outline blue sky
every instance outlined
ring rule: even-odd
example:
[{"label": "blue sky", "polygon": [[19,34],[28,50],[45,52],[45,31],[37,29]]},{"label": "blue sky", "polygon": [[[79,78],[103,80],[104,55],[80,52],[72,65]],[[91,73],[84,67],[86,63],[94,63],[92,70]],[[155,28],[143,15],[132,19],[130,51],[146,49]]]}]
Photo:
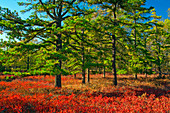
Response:
[{"label": "blue sky", "polygon": [[[150,7],[151,6],[155,7],[157,15],[160,16],[161,16],[165,19],[169,18],[170,19],[168,16],[168,8],[170,8],[170,0],[147,0],[146,5],[146,7]],[[17,2],[20,1],[24,1],[22,0],[0,0],[0,6],[2,7],[6,7],[10,9],[11,10],[17,10],[19,12],[21,9],[22,11],[22,7],[18,6]],[[24,15],[19,13],[21,17],[25,19],[26,17],[27,19],[28,14],[24,14]],[[0,39],[5,39],[5,34],[1,35],[0,33]]]},{"label": "blue sky", "polygon": [[168,9],[169,7],[170,9],[170,0],[146,0],[147,2],[146,3],[146,7],[153,6],[155,9],[158,16],[161,16],[165,19],[169,18],[170,20],[170,17],[168,17],[168,11],[167,13]]}]

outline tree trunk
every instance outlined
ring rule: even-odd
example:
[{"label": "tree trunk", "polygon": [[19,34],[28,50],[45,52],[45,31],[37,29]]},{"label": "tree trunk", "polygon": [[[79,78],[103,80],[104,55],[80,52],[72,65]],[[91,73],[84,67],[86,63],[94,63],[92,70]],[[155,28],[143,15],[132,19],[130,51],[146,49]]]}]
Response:
[{"label": "tree trunk", "polygon": [[98,74],[97,68],[99,67],[95,67],[95,74],[99,75]]},{"label": "tree trunk", "polygon": [[29,55],[27,58],[27,71],[28,73],[30,62],[29,64],[30,59],[29,61]]},{"label": "tree trunk", "polygon": [[76,74],[74,74],[74,79],[76,79]]},{"label": "tree trunk", "polygon": [[145,78],[147,78],[147,70],[145,66]]},{"label": "tree trunk", "polygon": [[88,67],[87,69],[87,81],[89,84],[90,80],[90,72]]},{"label": "tree trunk", "polygon": [[[159,56],[160,52],[160,43],[158,46],[157,58],[158,60],[158,68],[159,78],[162,78],[161,65]],[[156,35],[156,43],[158,44],[159,43]],[[158,35],[157,25],[156,27],[156,32]]]},{"label": "tree trunk", "polygon": [[[61,84],[61,73],[57,74],[59,75],[55,75],[55,82],[54,86],[57,87],[62,87]],[[62,45],[61,34],[57,34],[58,42],[57,40],[56,51],[60,51],[58,50],[62,49]],[[61,69],[62,61],[63,60],[59,59],[59,63],[55,65],[55,68],[59,67],[59,69]],[[61,21],[57,23],[57,29],[58,27],[61,28]],[[60,18],[59,20],[61,20]]]},{"label": "tree trunk", "polygon": [[105,67],[104,65],[103,77],[105,78]]},{"label": "tree trunk", "polygon": [[[112,34],[112,75],[114,72],[114,81],[113,81],[115,86],[117,86],[117,80],[116,67],[116,45],[115,47],[116,42],[116,38],[115,34]],[[116,15],[116,6],[115,4],[114,13],[114,26],[117,26],[116,19],[117,18]]]},{"label": "tree trunk", "polygon": [[137,79],[137,73],[134,74],[135,79]]},{"label": "tree trunk", "polygon": [[116,49],[115,45],[116,39],[115,35],[112,35],[112,73],[114,73],[114,83],[115,87],[117,84],[117,80],[116,67]]},{"label": "tree trunk", "polygon": [[[136,46],[137,48],[137,43],[136,30],[136,26],[134,30],[135,43],[135,52],[137,56]],[[134,76],[136,80],[137,78],[137,66],[136,68],[137,63],[135,61],[135,75]],[[135,26],[136,24],[136,18],[134,20],[135,22]]]},{"label": "tree trunk", "polygon": [[161,66],[159,56],[158,57],[158,68],[159,74],[159,78],[162,78]]},{"label": "tree trunk", "polygon": [[159,45],[159,52],[157,56],[158,58],[158,66],[159,74],[159,78],[162,78],[161,65],[159,56],[160,52],[160,43]]},{"label": "tree trunk", "polygon": [[61,74],[57,75],[55,77],[55,87],[61,87]]},{"label": "tree trunk", "polygon": [[[144,65],[145,69],[145,78],[147,78],[147,71],[146,66],[147,68],[147,63],[146,60]],[[146,44],[147,42],[146,35],[144,39],[145,39],[145,50],[147,50]],[[146,54],[145,52],[145,58],[146,56],[147,52]]]},{"label": "tree trunk", "polygon": [[[61,73],[57,74],[59,75],[55,75],[55,87],[61,87]],[[59,64],[56,65],[61,69],[61,65],[62,61],[60,60],[59,59]]]},{"label": "tree trunk", "polygon": [[[84,43],[83,45],[84,41],[84,36],[82,36],[82,78],[82,83],[85,84],[85,69],[84,66],[85,68],[84,63]],[[84,34],[84,29],[82,32],[82,35]]]},{"label": "tree trunk", "polygon": [[[55,75],[55,87],[61,87],[61,73],[57,74],[59,75]],[[60,70],[61,68],[61,66],[62,62],[60,58],[58,65],[57,63],[55,67],[55,68],[58,67],[59,67]],[[59,50],[58,48],[57,50]],[[60,47],[61,47],[61,46],[60,45]]]},{"label": "tree trunk", "polygon": [[100,66],[99,69],[99,74],[102,74],[102,71]]}]

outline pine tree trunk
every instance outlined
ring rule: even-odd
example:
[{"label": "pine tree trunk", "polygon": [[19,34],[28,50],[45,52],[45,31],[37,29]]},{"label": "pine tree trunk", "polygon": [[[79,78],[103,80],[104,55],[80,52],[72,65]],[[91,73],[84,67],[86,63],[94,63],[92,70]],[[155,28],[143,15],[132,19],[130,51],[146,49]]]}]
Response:
[{"label": "pine tree trunk", "polygon": [[88,67],[87,70],[87,82],[90,83],[90,72]]},{"label": "pine tree trunk", "polygon": [[159,78],[162,78],[161,66],[159,56],[158,57],[158,68],[159,74]]},{"label": "pine tree trunk", "polygon": [[134,74],[135,79],[137,79],[137,73]]},{"label": "pine tree trunk", "polygon": [[[61,87],[61,73],[57,74],[59,75],[55,75],[55,87]],[[61,68],[62,61],[60,60],[59,59],[59,64],[56,64],[55,68],[58,67],[59,67],[60,70]],[[61,49],[61,44],[60,47]],[[60,39],[60,41],[61,41],[61,40]],[[58,50],[58,49],[57,48],[57,50]]]},{"label": "pine tree trunk", "polygon": [[76,74],[74,74],[74,79],[76,79]]},{"label": "pine tree trunk", "polygon": [[55,87],[61,87],[61,74],[57,75],[55,77]]},{"label": "pine tree trunk", "polygon": [[[135,43],[135,52],[137,55],[136,46],[137,48],[137,43],[136,30],[136,26],[134,30]],[[134,76],[136,80],[137,78],[137,66],[136,68],[137,63],[135,61],[135,75]],[[136,19],[134,19],[135,21],[135,26],[136,24]]]},{"label": "pine tree trunk", "polygon": [[97,67],[95,67],[95,73],[98,74]]},{"label": "pine tree trunk", "polygon": [[147,70],[145,66],[145,78],[147,78]]},{"label": "pine tree trunk", "polygon": [[99,67],[99,74],[102,74],[102,67]]},{"label": "pine tree trunk", "polygon": [[[115,86],[117,86],[117,80],[116,67],[116,45],[115,47],[116,42],[116,38],[115,34],[112,34],[112,75],[114,72],[114,81],[113,81]],[[116,6],[115,4],[114,13],[114,26],[117,26],[116,19],[117,18],[116,15]]]},{"label": "pine tree trunk", "polygon": [[[157,55],[158,63],[158,68],[159,78],[162,78],[161,65],[159,56],[160,52],[160,44],[159,44],[158,49]],[[159,41],[158,43],[157,35],[156,37],[156,42],[158,45]],[[157,27],[156,25],[156,32],[158,35]]]},{"label": "pine tree trunk", "polygon": [[[158,57],[158,63],[159,67],[158,65],[159,74],[159,78],[162,78],[161,65],[159,56],[156,57]],[[159,54],[158,55],[160,54],[160,44],[159,47]]]},{"label": "pine tree trunk", "polygon": [[[54,86],[57,87],[62,87],[61,84],[61,73],[57,74],[59,75],[55,75],[55,82]],[[56,51],[60,51],[58,50],[62,49],[62,45],[61,34],[57,34],[58,42],[57,40]],[[63,60],[59,59],[59,63],[55,65],[55,68],[59,67],[59,69],[61,69],[62,61]],[[58,27],[61,28],[61,21],[57,23],[57,29]],[[59,20],[61,20],[60,18]]]},{"label": "pine tree trunk", "polygon": [[105,67],[104,65],[103,77],[105,78]]},{"label": "pine tree trunk", "polygon": [[112,72],[114,75],[114,83],[115,87],[117,84],[117,80],[116,67],[116,49],[115,45],[116,39],[115,35],[112,35]]},{"label": "pine tree trunk", "polygon": [[[83,46],[84,40],[84,36],[82,36],[82,78],[82,83],[85,84],[85,74],[84,61],[84,44]],[[82,32],[82,35],[84,34],[84,29]]]},{"label": "pine tree trunk", "polygon": [[29,60],[30,62],[29,57],[27,57],[27,73],[29,69],[29,65],[30,63],[29,64]]},{"label": "pine tree trunk", "polygon": [[[147,78],[147,67],[146,69],[147,64],[146,63],[148,62],[145,62],[144,67],[145,65],[145,78]],[[145,35],[145,50],[147,50],[146,43],[147,43],[146,39],[147,40]],[[145,52],[145,56],[146,58],[146,54]]]}]

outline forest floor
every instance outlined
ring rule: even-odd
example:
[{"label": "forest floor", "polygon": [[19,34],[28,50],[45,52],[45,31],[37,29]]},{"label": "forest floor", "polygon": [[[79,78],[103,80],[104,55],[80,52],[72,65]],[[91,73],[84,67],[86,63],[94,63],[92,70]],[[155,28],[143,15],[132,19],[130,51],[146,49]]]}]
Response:
[{"label": "forest floor", "polygon": [[131,75],[118,75],[118,85],[116,86],[113,85],[113,75],[107,73],[104,79],[102,74],[89,75],[91,76],[90,83],[82,84],[81,81],[82,77],[78,74],[76,80],[72,75],[66,76],[62,76],[62,88],[54,88],[54,76],[30,76],[21,78],[17,78],[13,80],[5,81],[6,75],[0,75],[0,113],[2,112],[11,113],[9,112],[30,113],[42,113],[40,112],[48,113],[58,112],[65,113],[112,113],[116,112],[123,113],[133,112],[148,113],[170,113],[170,80],[168,76],[164,79],[156,79],[156,75],[148,75],[148,78],[145,78],[144,75],[139,75],[137,80]]}]

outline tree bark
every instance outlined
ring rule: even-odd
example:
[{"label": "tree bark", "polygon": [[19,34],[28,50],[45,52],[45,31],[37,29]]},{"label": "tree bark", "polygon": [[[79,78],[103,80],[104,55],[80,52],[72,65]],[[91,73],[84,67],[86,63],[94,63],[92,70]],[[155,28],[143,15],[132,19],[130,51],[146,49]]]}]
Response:
[{"label": "tree bark", "polygon": [[147,78],[147,70],[145,66],[145,78]]},{"label": "tree bark", "polygon": [[[61,73],[57,74],[59,75],[55,75],[55,87],[62,87],[61,84]],[[60,51],[58,50],[62,49],[62,43],[61,39],[61,35],[62,34],[58,35],[58,40],[59,38],[58,43],[59,41],[59,46],[57,46],[56,51]],[[54,66],[56,67],[54,68],[59,67],[59,69],[61,69],[62,61],[63,60],[59,59],[59,63]]]},{"label": "tree bark", "polygon": [[103,77],[104,79],[105,77],[105,67],[104,65]]},{"label": "tree bark", "polygon": [[116,67],[116,48],[115,44],[116,40],[116,36],[114,35],[112,35],[112,73],[114,73],[114,83],[115,87],[117,84],[117,80]]},{"label": "tree bark", "polygon": [[28,73],[30,63],[29,62],[30,60],[28,55],[27,60],[27,71]]},{"label": "tree bark", "polygon": [[[115,34],[112,34],[112,75],[114,72],[114,81],[113,82],[116,87],[117,85],[117,80],[116,67],[116,45],[115,47],[116,42],[116,38]],[[116,5],[115,3],[114,14],[114,26],[117,26],[116,19],[117,18],[116,15]]]},{"label": "tree bark", "polygon": [[[148,62],[145,62],[144,67],[145,65],[145,78],[147,78],[147,69],[146,68],[147,64],[146,63]],[[146,49],[147,51],[146,45],[147,41],[146,40],[147,40],[145,35],[145,51]],[[146,54],[145,52],[145,56],[146,58]]]},{"label": "tree bark", "polygon": [[[135,43],[135,52],[137,56],[136,46],[137,48],[137,42],[136,31],[136,27],[135,27],[134,31]],[[135,73],[134,76],[136,80],[137,78],[137,66],[136,68],[137,63],[135,61]],[[134,18],[135,24],[136,25],[136,18]]]},{"label": "tree bark", "polygon": [[[82,36],[82,78],[82,83],[85,84],[85,72],[84,59],[84,43],[83,45],[84,41],[84,36]],[[82,32],[82,35],[84,34],[84,29]]]},{"label": "tree bark", "polygon": [[157,56],[158,58],[158,68],[159,74],[159,78],[162,78],[161,66],[159,56]]},{"label": "tree bark", "polygon": [[76,79],[76,74],[74,74],[74,79]]},{"label": "tree bark", "polygon": [[100,66],[99,69],[99,74],[102,74],[102,70]]},{"label": "tree bark", "polygon": [[[159,56],[160,52],[160,43],[158,46],[157,58],[158,62],[158,68],[159,74],[159,78],[162,78],[161,65]],[[158,44],[159,43],[156,35],[156,43]],[[156,27],[156,34],[158,34],[157,25]]]},{"label": "tree bark", "polygon": [[87,70],[87,82],[90,83],[90,72],[88,67]]},{"label": "tree bark", "polygon": [[[61,73],[57,74],[59,75],[55,75],[55,82],[54,86],[57,87],[62,87],[61,84]],[[61,34],[57,34],[58,42],[57,40],[56,51],[60,51],[58,50],[62,49],[62,45]],[[58,68],[61,69],[62,61],[63,60],[59,59],[59,63],[55,65],[55,69],[56,67],[60,67]],[[57,28],[60,27],[61,29],[61,18],[58,20],[60,20],[57,24]]]}]

